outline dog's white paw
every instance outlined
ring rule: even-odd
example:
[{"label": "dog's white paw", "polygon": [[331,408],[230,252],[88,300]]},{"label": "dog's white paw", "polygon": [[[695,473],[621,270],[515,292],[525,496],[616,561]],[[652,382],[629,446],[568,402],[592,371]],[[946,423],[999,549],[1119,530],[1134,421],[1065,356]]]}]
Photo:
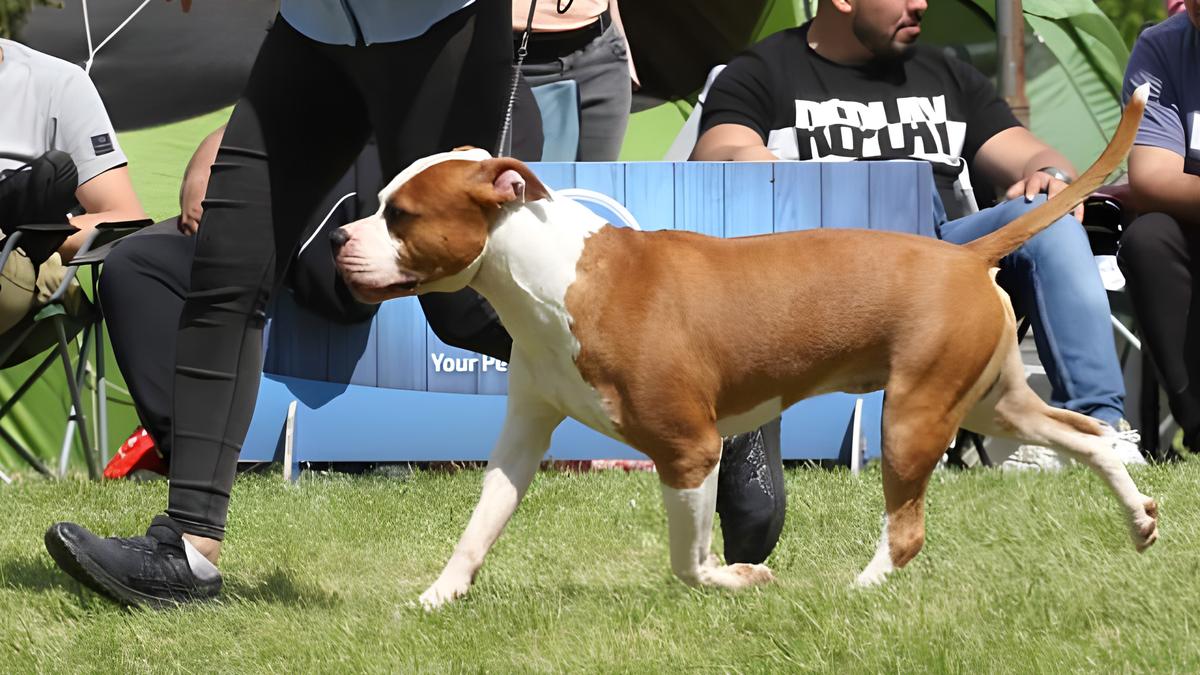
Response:
[{"label": "dog's white paw", "polygon": [[878,564],[873,561],[870,565],[859,574],[854,582],[853,587],[860,588],[867,588],[880,585],[884,582],[893,570],[889,560],[884,564]]},{"label": "dog's white paw", "polygon": [[427,611],[433,611],[438,609],[450,602],[465,595],[470,588],[470,580],[449,580],[440,578],[419,597],[420,605]]},{"label": "dog's white paw", "polygon": [[698,568],[696,578],[688,585],[722,588],[730,590],[739,590],[750,587],[770,583],[775,580],[773,573],[767,566],[759,564],[736,563],[731,565],[710,567],[706,566]]},{"label": "dog's white paw", "polygon": [[757,586],[774,582],[775,578],[771,570],[766,565],[760,564],[736,563],[726,567],[725,569],[741,581],[742,587]]},{"label": "dog's white paw", "polygon": [[1158,515],[1158,507],[1156,501],[1143,495],[1143,512],[1134,516],[1131,525],[1131,533],[1135,547],[1138,552],[1143,552],[1156,542],[1159,534],[1157,525]]}]

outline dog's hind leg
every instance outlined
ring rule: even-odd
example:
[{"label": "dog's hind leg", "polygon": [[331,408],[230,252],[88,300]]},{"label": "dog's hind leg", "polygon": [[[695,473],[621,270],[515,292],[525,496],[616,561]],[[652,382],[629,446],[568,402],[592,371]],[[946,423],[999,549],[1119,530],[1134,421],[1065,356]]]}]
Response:
[{"label": "dog's hind leg", "polygon": [[1014,347],[1006,359],[999,379],[967,416],[963,426],[983,434],[1012,438],[1022,443],[1049,446],[1065,453],[1087,466],[1102,478],[1123,505],[1128,515],[1132,540],[1138,551],[1143,551],[1157,540],[1157,504],[1139,490],[1112,446],[1112,439],[1104,435],[1100,423],[1089,417],[1070,411],[1052,408],[1038,398],[1025,381],[1020,359]]},{"label": "dog's hind leg", "polygon": [[884,407],[882,464],[885,507],[882,529],[875,555],[855,581],[859,586],[880,584],[894,569],[902,567],[915,557],[923,547],[925,536],[924,500],[929,477],[956,431],[961,414],[952,398],[954,394],[947,390],[919,390],[901,394],[890,389]]},{"label": "dog's hind leg", "polygon": [[737,589],[773,581],[773,575],[765,565],[740,563],[722,566],[710,550],[716,503],[717,481],[722,439],[713,425],[692,441],[676,441],[672,443],[687,446],[683,452],[660,451],[647,454],[657,455],[656,463],[660,478],[664,504],[668,519],[671,567],[676,576],[690,586],[709,586]]},{"label": "dog's hind leg", "polygon": [[549,445],[553,431],[563,419],[563,415],[522,386],[525,371],[516,351],[510,371],[508,408],[504,427],[487,465],[480,499],[456,548],[438,578],[420,597],[421,604],[429,611],[466,594],[486,555],[511,517],[529,485]]}]

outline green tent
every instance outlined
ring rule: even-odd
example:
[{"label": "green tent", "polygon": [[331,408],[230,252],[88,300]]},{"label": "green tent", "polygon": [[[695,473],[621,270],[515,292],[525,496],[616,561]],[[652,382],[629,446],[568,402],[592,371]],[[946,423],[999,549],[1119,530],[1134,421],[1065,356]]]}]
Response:
[{"label": "green tent", "polygon": [[[803,23],[815,10],[816,0],[695,0],[687,3],[632,3],[623,12],[651,106],[634,114],[621,155],[622,160],[660,160],[682,126],[708,70],[732,57],[738,50],[774,32]],[[1028,94],[1031,105],[1033,132],[1062,150],[1077,166],[1086,166],[1099,152],[1118,120],[1121,77],[1129,53],[1116,29],[1090,0],[1025,0]],[[152,217],[172,216],[182,167],[201,138],[224,119],[226,111],[168,126],[121,134],[138,191]],[[933,0],[924,20],[923,42],[948,46],[991,76],[996,66],[994,3],[977,0]],[[3,425],[48,460],[57,461],[69,398],[60,372],[54,372],[35,387]],[[137,422],[127,396],[115,390],[109,416],[109,441],[114,450]],[[0,374],[0,399],[6,400],[31,367],[25,365]],[[0,442],[0,470],[25,469],[21,461],[6,445]],[[111,357],[109,373],[117,386],[123,385]],[[82,467],[81,456],[75,451],[74,466]]]}]

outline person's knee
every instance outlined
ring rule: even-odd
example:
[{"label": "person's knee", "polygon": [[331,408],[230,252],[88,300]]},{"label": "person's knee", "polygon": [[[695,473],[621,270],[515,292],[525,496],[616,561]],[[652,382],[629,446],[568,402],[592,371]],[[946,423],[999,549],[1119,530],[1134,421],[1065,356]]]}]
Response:
[{"label": "person's knee", "polygon": [[113,248],[106,256],[99,279],[98,292],[102,307],[108,307],[132,300],[127,295],[130,290],[137,287],[136,280],[139,275],[139,262],[140,256],[136,244],[129,246],[136,241],[131,240]]},{"label": "person's knee", "polygon": [[452,347],[487,355],[508,362],[511,352],[511,339],[499,323],[485,324],[449,321],[435,316],[427,316],[429,327],[439,340]]},{"label": "person's knee", "polygon": [[34,307],[36,270],[32,263],[20,251],[13,251],[0,274],[0,334],[4,334],[20,321]]},{"label": "person's knee", "polygon": [[1128,226],[1122,235],[1117,257],[1120,268],[1126,276],[1141,276],[1153,273],[1154,268],[1170,257],[1172,249],[1172,238],[1178,234],[1179,225],[1174,219],[1164,213],[1151,213],[1140,216]]}]

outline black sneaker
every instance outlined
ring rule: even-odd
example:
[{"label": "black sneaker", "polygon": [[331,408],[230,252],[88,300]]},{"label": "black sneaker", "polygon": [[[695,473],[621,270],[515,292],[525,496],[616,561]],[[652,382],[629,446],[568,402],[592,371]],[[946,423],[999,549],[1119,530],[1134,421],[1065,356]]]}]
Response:
[{"label": "black sneaker", "polygon": [[754,431],[724,438],[718,480],[716,509],[720,519],[724,545],[724,554],[727,564],[740,563],[761,564],[777,544],[784,522],[786,503],[780,445],[780,421],[776,420]]},{"label": "black sneaker", "polygon": [[193,573],[183,544],[181,527],[165,514],[154,518],[145,536],[126,538],[101,538],[79,525],[63,522],[50,526],[45,535],[45,546],[61,569],[88,587],[124,605],[160,608],[187,602],[211,599],[217,596],[222,586],[222,579],[215,566],[198,576]]}]

